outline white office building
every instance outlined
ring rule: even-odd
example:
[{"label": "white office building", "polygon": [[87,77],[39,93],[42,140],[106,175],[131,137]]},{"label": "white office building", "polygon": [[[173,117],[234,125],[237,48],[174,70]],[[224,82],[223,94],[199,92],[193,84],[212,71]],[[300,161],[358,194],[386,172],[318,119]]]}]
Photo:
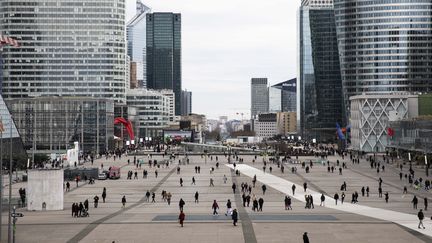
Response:
[{"label": "white office building", "polygon": [[140,137],[153,137],[162,136],[163,130],[169,126],[169,122],[174,118],[174,94],[172,90],[165,90],[159,91],[143,89],[131,89],[127,91],[127,105],[135,107],[137,111],[137,124],[139,131]]}]

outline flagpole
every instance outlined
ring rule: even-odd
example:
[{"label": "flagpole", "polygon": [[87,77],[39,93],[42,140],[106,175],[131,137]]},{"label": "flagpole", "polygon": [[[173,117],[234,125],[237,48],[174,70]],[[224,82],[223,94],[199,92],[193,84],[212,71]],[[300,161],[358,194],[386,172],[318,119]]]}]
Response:
[{"label": "flagpole", "polygon": [[12,212],[12,206],[11,202],[12,198],[11,193],[12,195],[12,125],[13,119],[11,115],[10,118],[10,145],[9,158],[10,156],[9,165],[9,205],[8,224],[8,242],[11,243],[12,243],[12,220],[11,216]]},{"label": "flagpole", "polygon": [[0,239],[1,241],[2,229],[2,219],[3,201],[3,128],[4,130],[3,125],[2,119],[0,114]]}]

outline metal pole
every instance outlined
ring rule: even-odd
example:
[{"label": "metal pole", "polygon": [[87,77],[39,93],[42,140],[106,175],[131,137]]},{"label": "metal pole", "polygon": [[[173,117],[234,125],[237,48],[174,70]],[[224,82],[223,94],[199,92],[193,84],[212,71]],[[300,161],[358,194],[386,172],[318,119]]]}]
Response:
[{"label": "metal pole", "polygon": [[430,176],[429,175],[429,170],[428,172],[429,166],[427,158],[427,154],[425,154],[425,163],[426,173],[426,177]]},{"label": "metal pole", "polygon": [[12,243],[12,239],[11,230],[12,230],[11,225],[12,221],[11,223],[12,203],[11,205],[12,193],[12,119],[13,119],[11,115],[10,117],[10,141],[9,162],[9,204],[8,213],[9,211],[8,218],[8,242],[11,243]]},{"label": "metal pole", "polygon": [[[1,241],[2,229],[2,220],[3,202],[3,133],[4,132],[0,131],[0,239]],[[3,124],[1,119],[0,118],[0,123]]]},{"label": "metal pole", "polygon": [[16,236],[15,238],[16,226],[16,222],[17,220],[15,216],[16,210],[16,206],[14,206],[13,209],[13,216],[14,214],[13,221],[13,243],[15,243],[15,240]]}]

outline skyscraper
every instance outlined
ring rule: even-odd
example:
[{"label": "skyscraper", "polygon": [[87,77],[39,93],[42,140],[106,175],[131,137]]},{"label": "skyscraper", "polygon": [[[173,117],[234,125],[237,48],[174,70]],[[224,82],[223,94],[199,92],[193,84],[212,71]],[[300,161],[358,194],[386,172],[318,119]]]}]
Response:
[{"label": "skyscraper", "polygon": [[1,33],[16,38],[21,44],[20,48],[3,47],[2,57],[3,61],[3,76],[3,95],[4,99],[36,96],[82,96],[107,98],[122,103],[126,103],[125,90],[126,57],[125,38],[125,0],[77,0],[73,1],[67,0],[50,1],[42,0],[2,0],[0,6],[0,27]]},{"label": "skyscraper", "polygon": [[263,113],[267,113],[269,109],[269,93],[267,85],[268,81],[267,78],[252,78],[251,81],[251,114],[252,118],[256,118],[258,114]]},{"label": "skyscraper", "polygon": [[274,85],[269,88],[269,112],[296,112],[296,78],[294,78]]},{"label": "skyscraper", "polygon": [[153,89],[169,89],[174,91],[175,95],[175,115],[181,115],[181,92],[182,88],[181,65],[181,14],[173,13],[165,13],[159,12],[155,13],[147,14],[147,44],[147,87]]},{"label": "skyscraper", "polygon": [[128,22],[126,30],[127,30],[127,42],[128,46],[127,48],[128,52],[127,53],[131,58],[131,62],[137,63],[135,65],[136,76],[138,83],[138,87],[146,87],[146,26],[146,14],[150,13],[151,9],[145,5],[139,0],[136,0],[136,15]]},{"label": "skyscraper", "polygon": [[299,67],[297,90],[298,101],[297,105],[300,133],[303,138],[310,139],[315,138],[319,140],[331,140],[335,138],[335,132],[336,122],[343,124],[344,117],[343,112],[342,86],[341,81],[339,59],[333,5],[332,1],[311,1],[303,1],[299,11]]},{"label": "skyscraper", "polygon": [[182,111],[181,114],[182,116],[186,116],[192,113],[192,92],[186,90],[182,90],[181,97],[181,107]]},{"label": "skyscraper", "polygon": [[378,1],[362,0],[335,0],[335,14],[341,65],[341,72],[346,106],[348,110],[348,98],[353,95],[366,94],[387,94],[395,92],[432,92],[432,86],[432,0],[382,0]]}]

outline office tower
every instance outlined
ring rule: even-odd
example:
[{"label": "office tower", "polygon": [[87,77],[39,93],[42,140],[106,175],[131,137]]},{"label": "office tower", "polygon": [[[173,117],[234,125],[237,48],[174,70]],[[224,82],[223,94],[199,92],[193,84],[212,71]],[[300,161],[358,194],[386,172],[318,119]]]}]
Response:
[{"label": "office tower", "polygon": [[141,137],[153,137],[162,136],[163,130],[167,128],[168,124],[174,118],[174,93],[170,90],[161,90],[159,91],[143,89],[130,89],[127,93],[127,102],[128,106],[135,107],[137,110],[138,129]]},{"label": "office tower", "polygon": [[158,90],[161,89],[169,89],[174,91],[176,103],[175,104],[175,115],[181,115],[181,92],[182,88],[181,69],[181,14],[171,13],[165,13],[159,12],[157,13],[151,13],[147,14],[147,33],[146,37],[147,41],[147,88]]},{"label": "office tower", "polygon": [[372,1],[360,0],[335,0],[335,15],[341,65],[341,71],[346,107],[349,107],[348,98],[354,95],[369,94],[389,94],[397,92],[432,92],[432,47],[431,43],[432,37],[432,1],[418,0],[401,0],[397,1],[391,0]]},{"label": "office tower", "polygon": [[186,90],[182,90],[181,97],[181,107],[182,111],[181,114],[182,116],[186,116],[192,113],[192,92]]},{"label": "office tower", "polygon": [[1,17],[0,26],[1,33],[17,39],[22,46],[18,48],[4,46],[2,54],[3,62],[3,96],[6,100],[12,98],[21,98],[35,96],[81,96],[105,98],[121,103],[126,103],[125,91],[126,63],[125,30],[125,0],[77,0],[73,1],[67,0],[50,1],[44,0],[2,0],[0,6]]},{"label": "office tower", "polygon": [[314,1],[304,1],[299,11],[299,57],[299,69],[297,89],[298,102],[297,107],[300,131],[300,135],[306,139],[319,139],[317,141],[334,140],[336,123],[344,124],[342,89],[338,51],[333,6],[332,1]]},{"label": "office tower", "polygon": [[296,85],[297,79],[295,78],[277,84],[269,87],[269,112],[296,112]]},{"label": "office tower", "polygon": [[127,24],[126,30],[127,32],[127,53],[130,57],[132,62],[136,63],[135,66],[136,75],[135,77],[138,83],[138,87],[146,87],[146,23],[146,14],[151,12],[151,9],[145,5],[139,0],[136,0],[136,14]]},{"label": "office tower", "polygon": [[252,78],[251,81],[251,114],[252,118],[256,118],[258,114],[268,112],[269,108],[269,93],[267,85],[268,81],[267,78]]}]

